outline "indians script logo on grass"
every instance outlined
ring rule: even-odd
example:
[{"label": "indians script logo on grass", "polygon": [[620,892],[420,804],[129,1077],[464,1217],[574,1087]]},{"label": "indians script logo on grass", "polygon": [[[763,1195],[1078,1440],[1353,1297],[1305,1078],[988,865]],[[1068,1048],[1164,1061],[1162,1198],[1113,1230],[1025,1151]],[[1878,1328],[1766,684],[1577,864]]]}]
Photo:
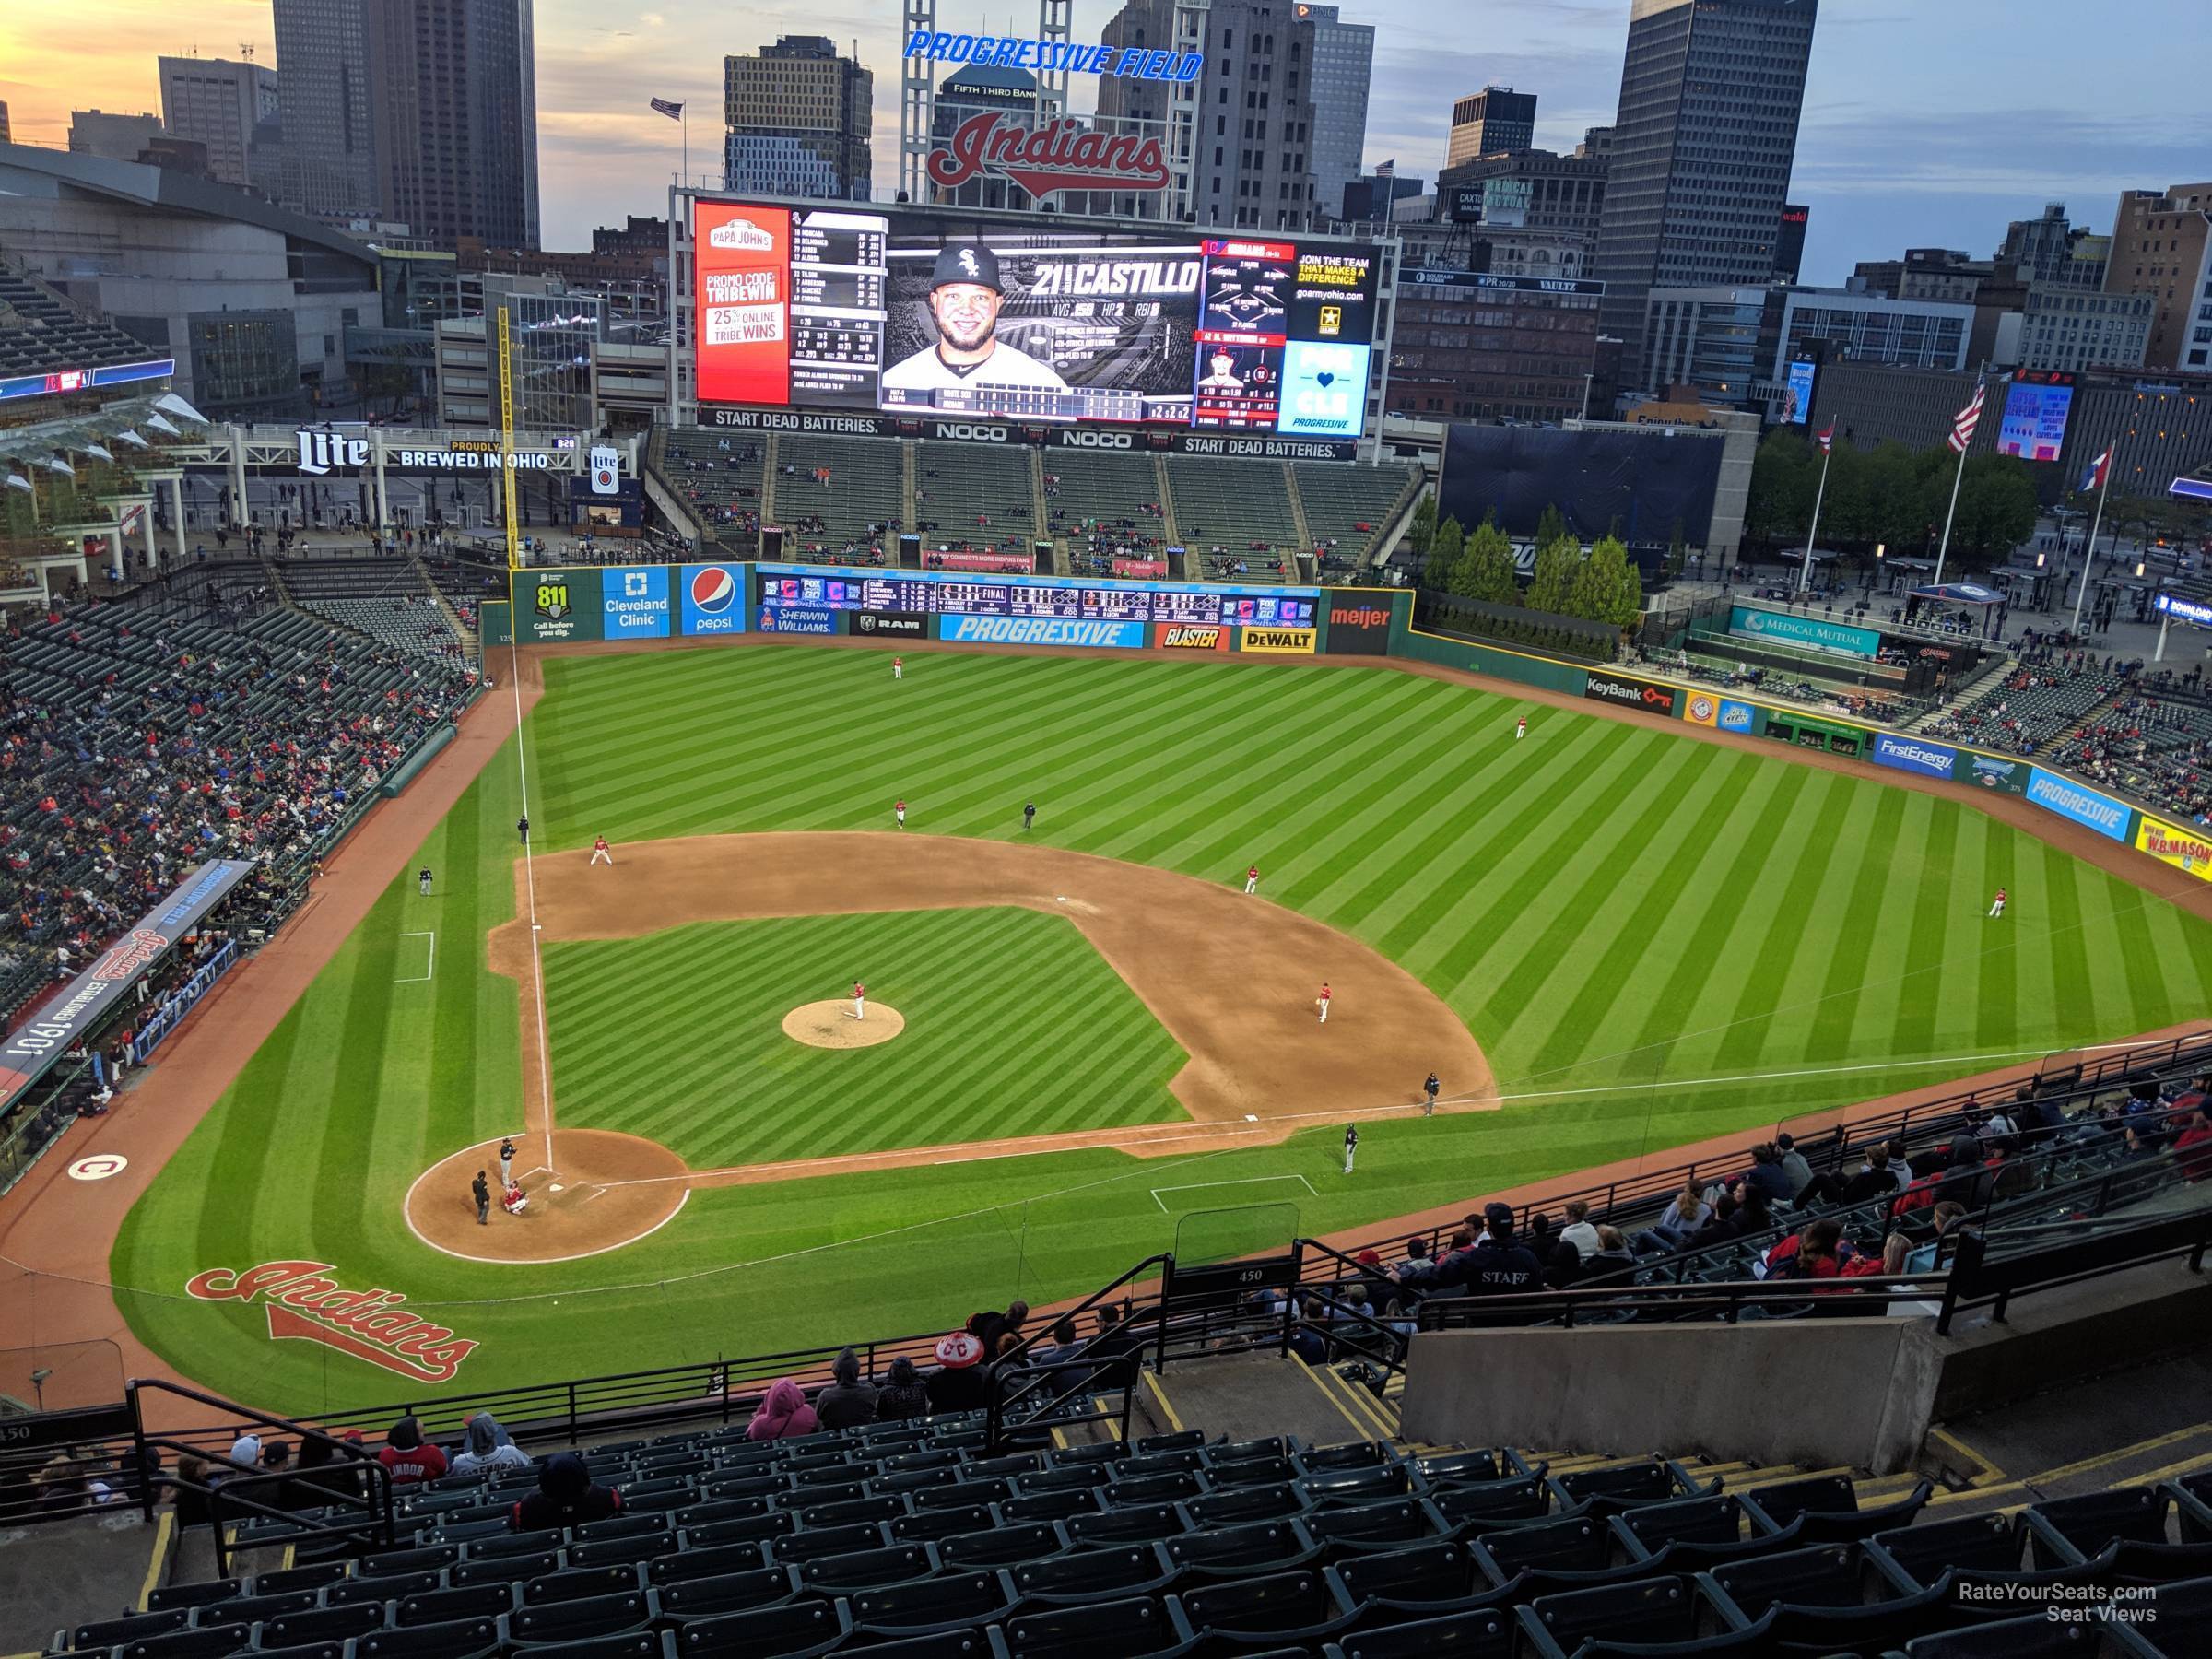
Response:
[{"label": "indians script logo on grass", "polygon": [[930,152],[925,166],[932,182],[949,190],[985,173],[1009,179],[1040,199],[1064,189],[1159,192],[1172,182],[1158,136],[1110,135],[1091,131],[1075,119],[1062,118],[1031,130],[996,112],[984,112],[959,124],[943,147]]},{"label": "indians script logo on grass", "polygon": [[451,1329],[418,1318],[404,1308],[405,1295],[381,1288],[345,1290],[331,1277],[332,1265],[305,1261],[265,1263],[240,1274],[222,1268],[202,1272],[187,1281],[186,1291],[195,1300],[265,1303],[271,1340],[297,1339],[317,1343],[425,1384],[451,1382],[477,1342],[457,1338]]}]

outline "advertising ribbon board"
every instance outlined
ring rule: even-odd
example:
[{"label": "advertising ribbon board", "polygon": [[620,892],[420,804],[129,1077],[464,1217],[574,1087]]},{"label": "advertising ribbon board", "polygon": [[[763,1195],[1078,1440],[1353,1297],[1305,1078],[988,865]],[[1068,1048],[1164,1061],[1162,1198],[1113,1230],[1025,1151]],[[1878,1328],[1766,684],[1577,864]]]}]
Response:
[{"label": "advertising ribbon board", "polygon": [[2132,809],[2123,803],[2036,766],[2031,769],[2026,795],[2031,802],[2123,844],[2128,841]]},{"label": "advertising ribbon board", "polygon": [[68,982],[61,992],[0,1046],[0,1107],[13,1100],[75,1044],[80,1041],[145,971],[253,870],[250,861],[218,860],[205,864]]},{"label": "advertising ribbon board", "polygon": [[1588,677],[1583,695],[1588,699],[1613,706],[1630,708],[1671,716],[1676,712],[1677,688],[1603,671],[1594,671]]},{"label": "advertising ribbon board", "polygon": [[1819,652],[1871,659],[1878,654],[1881,636],[1878,630],[1788,614],[1771,612],[1738,605],[1733,607],[1728,631],[1735,636],[1765,639]]},{"label": "advertising ribbon board", "polygon": [[2212,831],[2200,827],[2180,827],[2145,814],[2135,836],[2135,847],[2203,881],[2212,881]]},{"label": "advertising ribbon board", "polygon": [[1138,620],[1112,621],[1040,617],[961,614],[940,616],[940,638],[947,641],[1135,649],[1145,645],[1146,624]]},{"label": "advertising ribbon board", "polygon": [[1871,757],[1877,764],[1925,776],[1948,780],[1954,777],[1959,752],[1949,747],[1884,733],[1877,733]]}]

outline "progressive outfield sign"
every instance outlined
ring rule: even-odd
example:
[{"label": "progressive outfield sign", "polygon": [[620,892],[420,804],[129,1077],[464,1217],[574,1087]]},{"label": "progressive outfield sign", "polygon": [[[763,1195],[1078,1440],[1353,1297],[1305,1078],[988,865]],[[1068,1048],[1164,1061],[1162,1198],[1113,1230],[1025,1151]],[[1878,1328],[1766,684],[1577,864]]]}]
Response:
[{"label": "progressive outfield sign", "polygon": [[2036,766],[2031,770],[2026,796],[2032,802],[2123,844],[2128,842],[2132,808],[2124,803]]}]

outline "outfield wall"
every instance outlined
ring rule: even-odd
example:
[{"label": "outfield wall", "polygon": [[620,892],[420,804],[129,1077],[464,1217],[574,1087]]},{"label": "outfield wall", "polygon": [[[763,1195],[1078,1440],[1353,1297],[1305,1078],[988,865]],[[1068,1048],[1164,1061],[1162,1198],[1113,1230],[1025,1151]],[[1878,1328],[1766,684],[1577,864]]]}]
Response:
[{"label": "outfield wall", "polygon": [[2032,762],[1616,668],[1595,668],[1522,650],[1425,632],[1413,627],[1410,591],[1075,579],[730,561],[677,565],[559,568],[513,571],[510,604],[486,603],[479,613],[486,645],[635,640],[679,642],[747,634],[1096,649],[1102,652],[1169,649],[1293,657],[1366,655],[1432,664],[1719,730],[1836,755],[1871,767],[2007,793],[2199,878],[2212,881],[2212,835],[2169,820]]}]

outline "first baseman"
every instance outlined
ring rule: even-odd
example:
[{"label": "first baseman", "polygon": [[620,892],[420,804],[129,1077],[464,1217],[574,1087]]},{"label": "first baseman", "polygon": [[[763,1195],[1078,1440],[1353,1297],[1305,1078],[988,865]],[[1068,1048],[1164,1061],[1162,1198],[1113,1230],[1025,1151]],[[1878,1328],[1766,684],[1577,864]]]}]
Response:
[{"label": "first baseman", "polygon": [[604,836],[597,836],[594,840],[590,863],[592,865],[606,864],[611,867],[614,862],[611,855],[611,851],[608,843]]},{"label": "first baseman", "polygon": [[865,987],[864,982],[857,979],[853,982],[852,992],[854,1007],[854,1015],[856,1021],[865,1021]]}]

